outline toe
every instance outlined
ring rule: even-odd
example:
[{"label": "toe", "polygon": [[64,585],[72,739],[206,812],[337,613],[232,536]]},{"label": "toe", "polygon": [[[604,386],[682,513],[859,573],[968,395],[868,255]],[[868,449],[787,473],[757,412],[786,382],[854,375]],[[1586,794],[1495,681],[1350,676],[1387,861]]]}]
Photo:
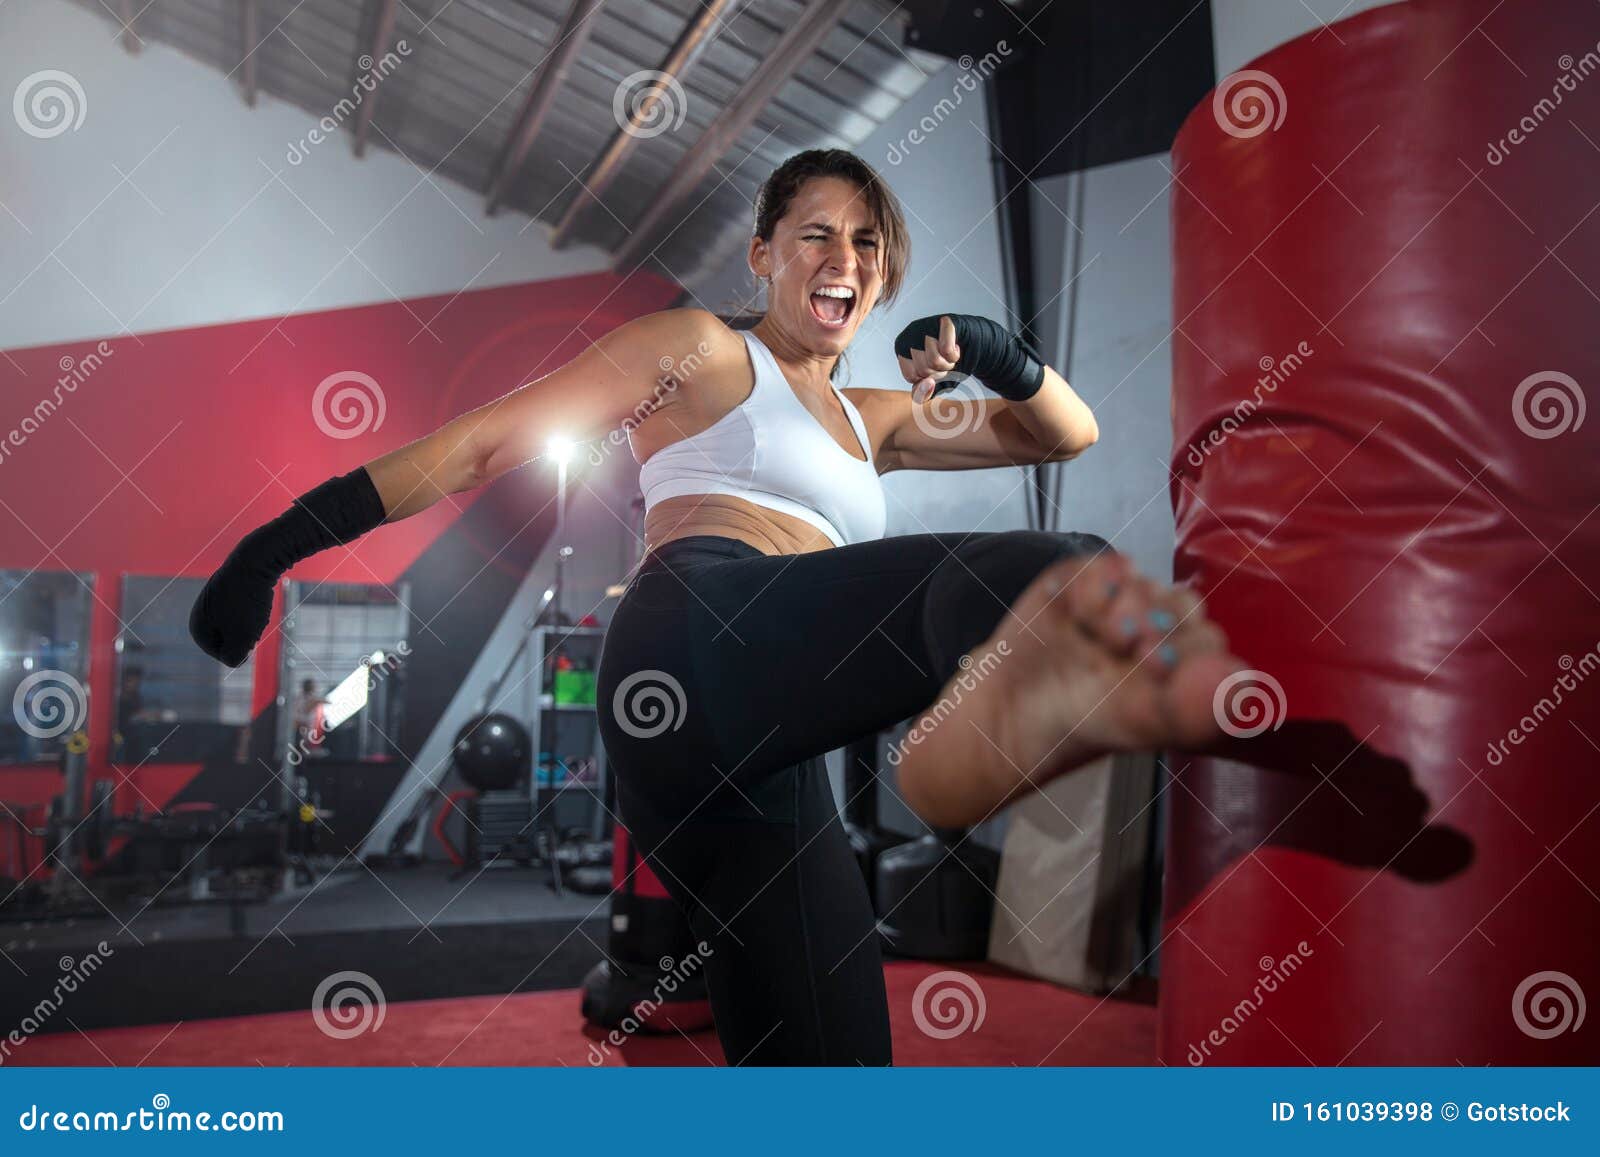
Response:
[{"label": "toe", "polygon": [[1226,638],[1219,628],[1206,617],[1199,595],[1187,586],[1155,586],[1150,598],[1150,604],[1139,625],[1131,655],[1151,664],[1157,677],[1162,677],[1192,655],[1226,647]]},{"label": "toe", "polygon": [[1114,654],[1124,656],[1150,653],[1176,623],[1176,616],[1157,604],[1159,589],[1155,583],[1142,575],[1132,574],[1121,585],[1116,595],[1099,613],[1088,616],[1083,622],[1084,629]]},{"label": "toe", "polygon": [[1103,612],[1134,573],[1131,563],[1122,555],[1107,552],[1098,555],[1066,557],[1045,567],[1015,601],[1011,610],[1026,624],[1041,615],[1067,615],[1074,618],[1087,619]]},{"label": "toe", "polygon": [[1179,748],[1204,746],[1219,738],[1222,732],[1215,703],[1217,688],[1231,675],[1246,668],[1246,664],[1219,645],[1184,657],[1160,690],[1163,712],[1173,745]]}]

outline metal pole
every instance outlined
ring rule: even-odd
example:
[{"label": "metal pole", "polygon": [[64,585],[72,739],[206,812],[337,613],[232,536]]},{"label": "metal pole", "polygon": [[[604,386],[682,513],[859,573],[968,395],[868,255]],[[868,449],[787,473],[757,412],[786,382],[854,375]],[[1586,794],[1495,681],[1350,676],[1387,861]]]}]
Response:
[{"label": "metal pole", "polygon": [[562,614],[564,567],[565,560],[571,549],[566,545],[566,500],[568,464],[564,455],[558,465],[558,521],[556,535],[558,550],[556,558],[556,569],[553,604],[554,624],[558,626],[564,625]]}]

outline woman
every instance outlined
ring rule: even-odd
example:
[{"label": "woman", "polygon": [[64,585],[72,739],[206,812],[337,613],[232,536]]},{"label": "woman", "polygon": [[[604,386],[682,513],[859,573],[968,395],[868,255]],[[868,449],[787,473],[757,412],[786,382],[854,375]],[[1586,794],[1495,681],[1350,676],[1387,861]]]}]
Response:
[{"label": "woman", "polygon": [[[1238,664],[1189,593],[1150,582],[1093,536],[1030,531],[883,537],[886,502],[879,475],[895,469],[967,469],[1072,459],[1098,438],[1093,415],[1065,381],[991,321],[962,315],[921,319],[896,339],[906,389],[836,389],[831,377],[862,320],[900,289],[908,258],[905,226],[896,199],[866,162],[841,150],[812,150],[788,159],[763,185],[747,259],[768,290],[768,311],[742,334],[701,309],[668,310],[620,326],[562,368],[298,499],[294,508],[243,541],[197,600],[191,627],[202,646],[227,663],[241,662],[269,618],[272,580],[296,560],[491,480],[535,456],[555,430],[593,437],[625,423],[645,488],[647,554],[610,622],[597,679],[601,732],[617,782],[620,816],[706,946],[705,967],[720,1039],[729,1063],[890,1063],[889,1019],[872,912],[819,756],[931,708],[899,768],[903,795],[930,824],[975,823],[1021,792],[1109,750],[1195,745],[1213,738],[1212,691]],[[971,372],[995,392],[950,436],[922,408],[951,371]]]},{"label": "woman", "polygon": [[326,700],[317,694],[315,679],[305,678],[293,705],[292,717],[297,746],[306,756],[326,756],[326,749],[321,746],[325,735],[322,726],[326,710]]}]

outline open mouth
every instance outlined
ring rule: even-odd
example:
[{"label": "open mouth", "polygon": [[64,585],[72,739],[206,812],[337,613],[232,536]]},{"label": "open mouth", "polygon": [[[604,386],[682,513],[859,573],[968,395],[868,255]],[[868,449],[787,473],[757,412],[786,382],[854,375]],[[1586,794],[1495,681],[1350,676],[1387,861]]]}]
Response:
[{"label": "open mouth", "polygon": [[826,287],[811,294],[810,301],[811,310],[819,323],[831,329],[841,329],[847,326],[856,302],[854,291],[846,287]]}]

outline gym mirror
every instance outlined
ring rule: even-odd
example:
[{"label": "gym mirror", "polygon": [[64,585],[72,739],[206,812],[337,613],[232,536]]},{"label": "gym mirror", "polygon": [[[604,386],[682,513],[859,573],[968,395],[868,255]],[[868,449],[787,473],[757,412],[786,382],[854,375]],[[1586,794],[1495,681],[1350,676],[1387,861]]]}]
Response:
[{"label": "gym mirror", "polygon": [[237,668],[229,668],[203,653],[188,634],[188,616],[204,579],[129,574],[122,579],[122,628],[117,641],[116,699],[112,759],[129,764],[200,762],[221,759],[243,761],[247,755],[255,656]]},{"label": "gym mirror", "polygon": [[322,760],[385,761],[397,758],[410,620],[407,583],[392,588],[377,584],[293,582],[289,583],[280,682],[280,747],[293,755],[291,762],[313,764]]},{"label": "gym mirror", "polygon": [[55,571],[0,570],[0,705],[0,765],[49,762],[58,759],[70,734],[87,726],[88,651],[93,574]]}]

